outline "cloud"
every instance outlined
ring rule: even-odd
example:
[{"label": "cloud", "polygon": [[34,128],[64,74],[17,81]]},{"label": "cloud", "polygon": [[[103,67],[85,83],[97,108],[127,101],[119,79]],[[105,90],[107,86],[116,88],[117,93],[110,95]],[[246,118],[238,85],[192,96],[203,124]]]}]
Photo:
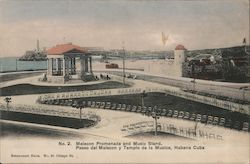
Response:
[{"label": "cloud", "polygon": [[78,44],[82,46],[86,46],[103,47],[107,49],[118,48],[122,48],[122,41],[125,41],[126,49],[150,49],[154,47],[160,46],[161,36],[161,31],[157,29],[137,27],[122,26],[118,26],[106,24],[97,24],[81,23],[73,21],[72,22],[58,21],[40,20],[38,21],[30,21],[14,23],[5,24],[0,27],[0,31],[2,32],[0,43],[1,41],[1,54],[20,55],[15,52],[23,53],[29,49],[34,49],[36,44],[36,39],[39,38],[40,40],[41,46],[50,47],[59,43],[66,42],[72,42]]},{"label": "cloud", "polygon": [[[150,1],[150,3],[137,3],[133,2],[133,6],[129,3],[115,3],[111,1],[98,8],[94,2],[82,3],[75,3],[78,1],[72,1],[66,5],[60,2],[57,6],[45,8],[51,3],[47,1],[40,6],[38,2],[34,3],[28,1],[30,5],[27,11],[27,6],[20,3],[16,5],[16,1],[12,1],[11,5],[7,3],[9,1],[2,1],[6,3],[0,9],[4,6],[4,10],[0,11],[0,56],[21,56],[26,50],[35,49],[37,37],[40,39],[41,46],[50,47],[63,42],[71,42],[83,46],[103,47],[106,49],[116,49],[122,47],[122,41],[125,41],[126,49],[131,49],[140,50],[147,49],[170,50],[174,48],[176,44],[182,44],[189,49],[196,49],[233,46],[241,44],[243,37],[249,36],[249,17],[248,13],[249,9],[245,5],[246,1],[241,1],[245,3],[236,3],[229,1],[222,3],[218,1],[202,3],[190,3],[186,2],[179,6],[176,6],[175,2],[167,3],[166,2]],[[161,42],[161,31],[170,35],[167,45],[164,47]],[[176,3],[182,3],[178,0]]]}]

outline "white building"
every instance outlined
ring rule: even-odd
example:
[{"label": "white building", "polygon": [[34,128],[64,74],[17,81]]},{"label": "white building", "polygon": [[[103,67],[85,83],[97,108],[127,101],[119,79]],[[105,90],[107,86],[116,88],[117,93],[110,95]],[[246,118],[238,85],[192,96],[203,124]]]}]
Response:
[{"label": "white building", "polygon": [[186,48],[182,45],[177,45],[174,51],[174,59],[158,60],[145,61],[144,66],[144,71],[147,72],[157,74],[161,74],[165,75],[182,77],[183,75],[183,63],[187,60],[186,53]]}]

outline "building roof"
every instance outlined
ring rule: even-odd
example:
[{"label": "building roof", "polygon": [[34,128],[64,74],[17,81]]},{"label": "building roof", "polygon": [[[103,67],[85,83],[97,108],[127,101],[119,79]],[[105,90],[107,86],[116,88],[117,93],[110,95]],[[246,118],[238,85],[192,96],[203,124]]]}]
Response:
[{"label": "building roof", "polygon": [[51,48],[47,50],[47,54],[50,55],[63,55],[63,54],[73,50],[80,51],[78,52],[86,53],[88,50],[85,48],[75,45],[71,44],[73,43],[69,43],[67,44],[62,44],[56,45],[56,46]]},{"label": "building roof", "polygon": [[184,46],[179,44],[179,45],[176,46],[175,50],[187,50]]}]

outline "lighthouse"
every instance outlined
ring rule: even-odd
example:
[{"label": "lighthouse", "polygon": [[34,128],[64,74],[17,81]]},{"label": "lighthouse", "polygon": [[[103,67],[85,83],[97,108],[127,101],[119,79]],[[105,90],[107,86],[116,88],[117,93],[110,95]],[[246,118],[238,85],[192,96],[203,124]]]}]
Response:
[{"label": "lighthouse", "polygon": [[37,52],[41,52],[40,51],[39,38],[38,40],[37,38]]},{"label": "lighthouse", "polygon": [[185,53],[187,49],[182,45],[177,45],[174,51],[174,67],[175,75],[181,77],[183,74],[183,64],[186,60],[186,55]]}]

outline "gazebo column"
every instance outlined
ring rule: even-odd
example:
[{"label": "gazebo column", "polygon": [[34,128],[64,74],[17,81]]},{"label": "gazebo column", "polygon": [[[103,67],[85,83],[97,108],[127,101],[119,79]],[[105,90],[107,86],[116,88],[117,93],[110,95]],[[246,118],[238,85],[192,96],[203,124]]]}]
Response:
[{"label": "gazebo column", "polygon": [[74,58],[70,58],[70,73],[72,76],[73,72],[73,60],[72,59]]},{"label": "gazebo column", "polygon": [[92,57],[89,57],[90,70],[91,73],[93,73],[92,70]]},{"label": "gazebo column", "polygon": [[56,63],[56,74],[58,74],[59,68],[59,58],[57,58],[55,59]]},{"label": "gazebo column", "polygon": [[80,57],[80,74],[81,76],[84,75],[85,71],[85,58],[84,57]]},{"label": "gazebo column", "polygon": [[84,61],[85,59],[85,73],[88,72],[88,57],[85,57]]},{"label": "gazebo column", "polygon": [[66,74],[69,75],[69,67],[70,63],[69,65],[70,61],[67,57],[66,59],[66,71],[67,69]]},{"label": "gazebo column", "polygon": [[50,75],[50,62],[49,64],[50,59],[48,57],[47,62],[47,75]]},{"label": "gazebo column", "polygon": [[71,58],[71,74],[75,74],[75,58]]},{"label": "gazebo column", "polygon": [[48,75],[52,76],[53,74],[53,58],[48,58],[47,61],[47,75]]},{"label": "gazebo column", "polygon": [[58,58],[58,72],[60,76],[61,74],[61,60],[62,59]]},{"label": "gazebo column", "polygon": [[50,75],[53,75],[53,58],[49,59],[52,61],[50,61],[51,65],[50,70]]},{"label": "gazebo column", "polygon": [[76,58],[73,58],[73,73],[76,74]]},{"label": "gazebo column", "polygon": [[63,58],[63,77],[65,77],[66,73],[66,65],[65,58]]}]

